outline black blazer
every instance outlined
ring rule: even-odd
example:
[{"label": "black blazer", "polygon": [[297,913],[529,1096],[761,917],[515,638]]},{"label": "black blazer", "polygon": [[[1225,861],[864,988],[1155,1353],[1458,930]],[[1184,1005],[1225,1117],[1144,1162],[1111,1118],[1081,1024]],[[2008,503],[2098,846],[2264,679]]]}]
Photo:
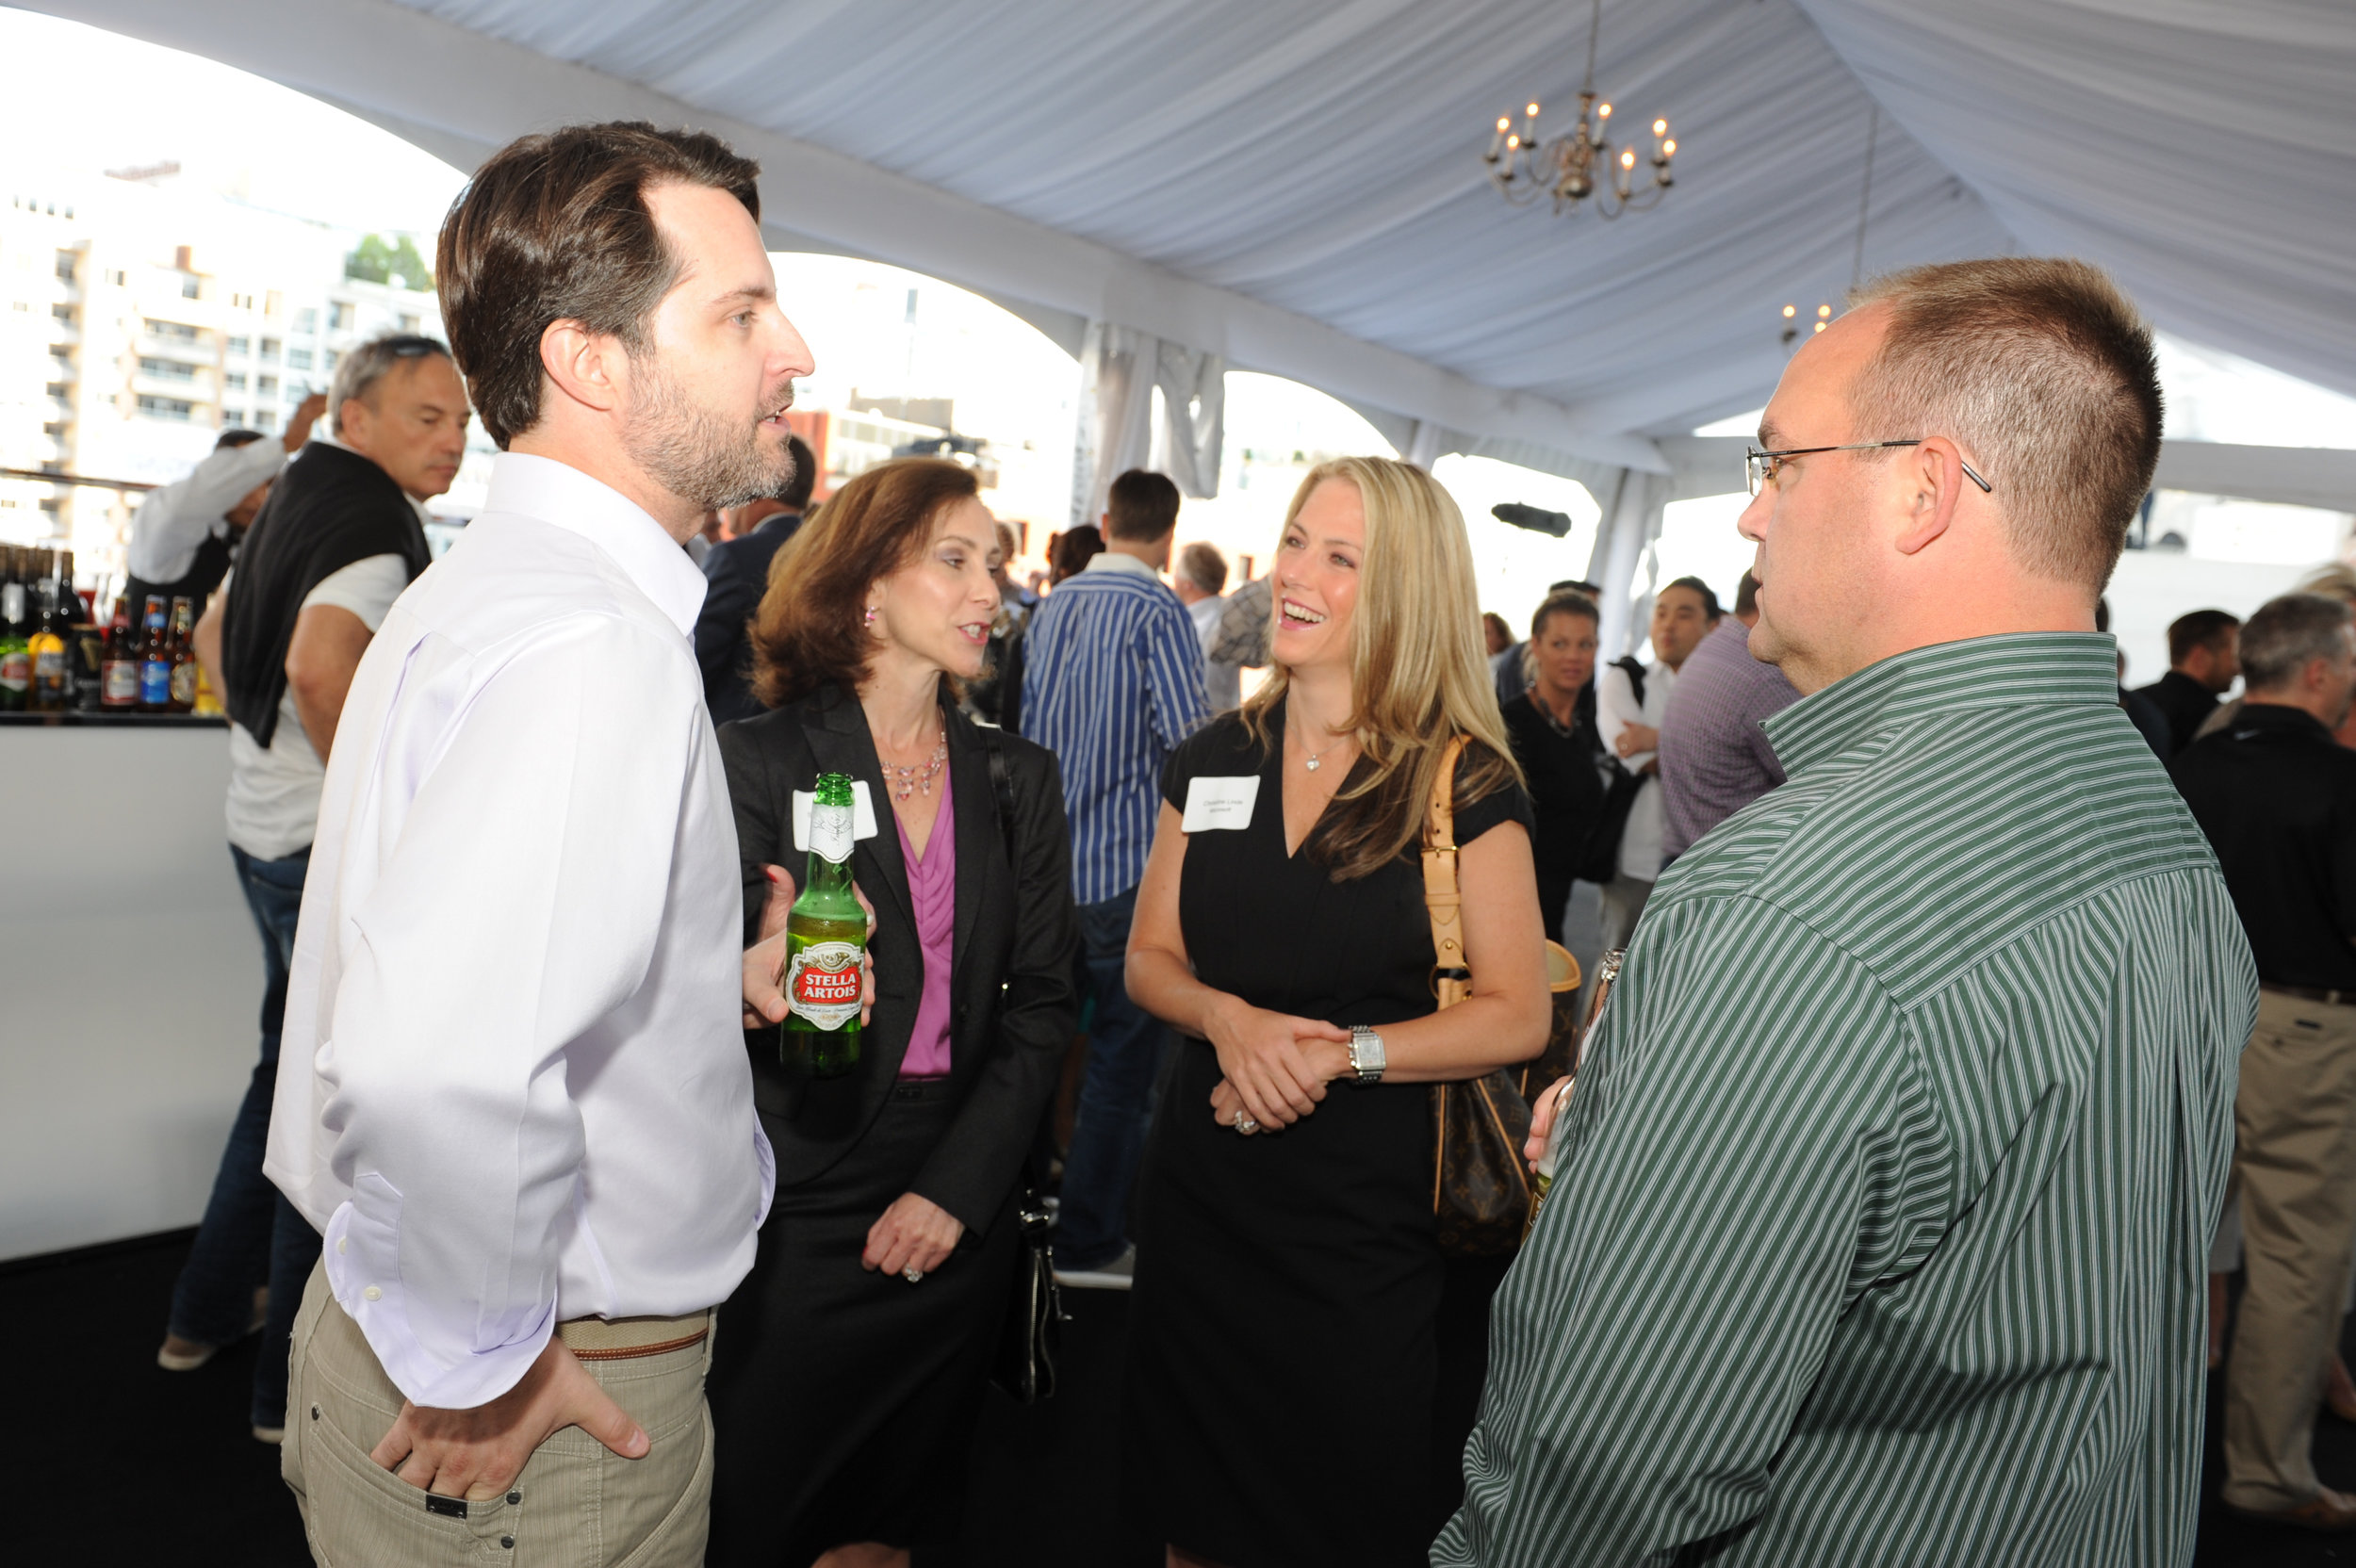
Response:
[{"label": "black blazer", "polygon": [[[1018,737],[1000,737],[1012,791],[1020,868],[1009,865],[981,728],[951,708],[945,717],[957,848],[952,975],[952,1091],[959,1102],[954,1121],[910,1186],[960,1220],[971,1237],[984,1234],[1008,1197],[1055,1085],[1066,1046],[1076,1029],[1075,928],[1063,792],[1053,754]],[[830,685],[799,701],[718,730],[743,857],[746,942],[756,935],[769,889],[763,863],[782,865],[801,882],[808,856],[793,848],[792,796],[829,772],[866,781],[880,832],[855,844],[853,875],[875,907],[875,1003],[856,1071],[828,1081],[791,1079],[777,1070],[775,1029],[747,1032],[758,1105],[769,1121],[780,1187],[816,1181],[857,1145],[885,1102],[897,1077],[921,998],[922,964],[906,870],[874,743],[857,698]]]},{"label": "black blazer", "polygon": [[783,511],[761,521],[751,533],[713,546],[702,566],[709,586],[693,636],[710,710],[716,725],[759,715],[764,710],[750,691],[746,625],[765,593],[768,571],[776,553],[801,527],[802,514]]}]

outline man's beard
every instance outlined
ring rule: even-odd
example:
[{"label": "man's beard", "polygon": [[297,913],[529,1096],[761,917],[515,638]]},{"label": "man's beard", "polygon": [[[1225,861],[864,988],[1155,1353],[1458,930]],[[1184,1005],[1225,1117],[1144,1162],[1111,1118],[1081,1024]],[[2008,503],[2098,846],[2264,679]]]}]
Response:
[{"label": "man's beard", "polygon": [[[729,508],[779,492],[794,476],[794,462],[787,443],[766,450],[758,419],[739,422],[694,401],[650,355],[634,361],[632,403],[622,437],[626,453],[665,491],[705,508]],[[787,400],[788,388],[780,387],[763,409],[773,409]]]}]

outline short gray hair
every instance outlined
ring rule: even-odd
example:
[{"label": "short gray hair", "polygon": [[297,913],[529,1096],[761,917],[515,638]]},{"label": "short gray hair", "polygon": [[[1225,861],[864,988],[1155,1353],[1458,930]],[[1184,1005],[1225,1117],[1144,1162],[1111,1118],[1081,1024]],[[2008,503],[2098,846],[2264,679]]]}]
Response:
[{"label": "short gray hair", "polygon": [[379,383],[401,363],[430,355],[450,359],[450,350],[437,339],[415,334],[389,333],[348,351],[339,362],[330,388],[328,413],[331,428],[338,435],[342,434],[340,417],[343,405],[352,399],[367,400]]},{"label": "short gray hair", "polygon": [[2247,689],[2252,693],[2278,689],[2291,683],[2311,660],[2335,658],[2343,652],[2343,634],[2356,618],[2348,601],[2329,595],[2297,591],[2278,597],[2262,606],[2241,628],[2240,661]]},{"label": "short gray hair", "polygon": [[1206,542],[1197,541],[1187,545],[1179,554],[1179,569],[1185,577],[1211,596],[1218,596],[1222,592],[1228,574],[1228,567],[1224,558],[1217,548]]}]

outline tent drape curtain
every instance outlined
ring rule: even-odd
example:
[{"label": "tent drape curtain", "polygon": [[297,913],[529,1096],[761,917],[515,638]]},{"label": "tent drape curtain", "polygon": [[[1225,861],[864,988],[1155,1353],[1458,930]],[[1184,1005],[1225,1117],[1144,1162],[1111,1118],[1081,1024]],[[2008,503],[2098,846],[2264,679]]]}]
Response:
[{"label": "tent drape curtain", "polygon": [[[1112,481],[1127,469],[1146,467],[1166,473],[1185,496],[1202,498],[1217,496],[1222,453],[1225,361],[1219,354],[1197,351],[1132,328],[1096,320],[1089,325],[1080,356],[1081,379],[1072,525],[1094,523],[1104,511]],[[1153,391],[1161,391],[1164,416],[1157,429],[1153,416]]]}]

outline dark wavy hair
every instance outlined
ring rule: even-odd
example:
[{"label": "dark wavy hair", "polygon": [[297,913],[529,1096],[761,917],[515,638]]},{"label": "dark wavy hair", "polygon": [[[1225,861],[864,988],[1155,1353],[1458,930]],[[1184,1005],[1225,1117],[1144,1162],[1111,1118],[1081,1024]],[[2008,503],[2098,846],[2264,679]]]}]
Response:
[{"label": "dark wavy hair", "polygon": [[682,264],[665,243],[645,199],[646,188],[663,183],[700,185],[728,191],[759,220],[758,166],[707,133],[662,129],[643,122],[573,125],[516,139],[482,164],[453,204],[439,234],[435,273],[442,315],[453,355],[487,432],[501,449],[540,420],[542,336],[553,322],[574,318],[591,333],[617,336],[634,355],[644,350],[646,319],[677,280]]},{"label": "dark wavy hair", "polygon": [[913,457],[887,461],[853,478],[778,550],[772,563],[765,593],[747,629],[754,657],[753,689],[758,699],[772,709],[795,700],[828,682],[852,690],[869,674],[873,642],[863,615],[869,586],[909,562],[923,549],[942,507],[979,495],[975,472],[943,459]]}]

